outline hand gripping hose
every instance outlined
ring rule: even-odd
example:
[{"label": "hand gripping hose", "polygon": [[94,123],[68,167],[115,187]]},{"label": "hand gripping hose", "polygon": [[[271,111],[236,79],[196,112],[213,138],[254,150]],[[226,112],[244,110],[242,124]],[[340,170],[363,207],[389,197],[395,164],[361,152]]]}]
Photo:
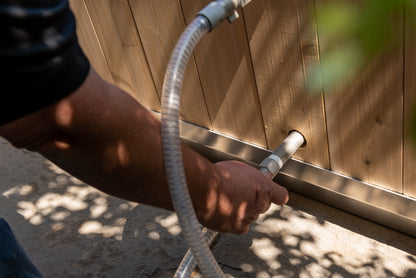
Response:
[{"label": "hand gripping hose", "polygon": [[[258,165],[258,169],[262,172],[269,172],[273,178],[278,174],[280,170],[283,166],[300,147],[305,144],[305,140],[302,134],[296,131],[291,131],[287,137],[278,147],[275,151],[266,158]],[[192,254],[189,249],[188,250],[174,276],[174,278],[187,278],[191,277],[192,273],[196,267],[196,263]],[[209,230],[205,228],[204,229],[205,240],[209,246],[218,234],[217,232]]]}]

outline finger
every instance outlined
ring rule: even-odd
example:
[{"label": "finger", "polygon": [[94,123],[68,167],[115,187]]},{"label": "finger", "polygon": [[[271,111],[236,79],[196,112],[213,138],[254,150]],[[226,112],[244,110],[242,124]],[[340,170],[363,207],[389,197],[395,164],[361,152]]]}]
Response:
[{"label": "finger", "polygon": [[[283,205],[287,203],[289,198],[287,189],[273,182],[271,186],[271,203],[273,203],[279,205]],[[267,171],[261,173],[268,178],[272,180],[273,177],[271,173]],[[269,204],[266,209],[261,212],[264,212],[268,210],[270,206],[270,204]]]},{"label": "finger", "polygon": [[247,225],[244,226],[237,229],[232,233],[234,233],[238,235],[241,235],[247,233],[249,230],[249,226]]},{"label": "finger", "polygon": [[289,199],[289,197],[287,189],[275,183],[271,186],[271,202],[278,205],[283,205],[287,203]]},{"label": "finger", "polygon": [[264,213],[268,211],[271,205],[272,200],[271,202],[264,202],[262,209],[258,211],[260,215],[261,214]]},{"label": "finger", "polygon": [[259,214],[257,214],[257,215],[249,217],[246,217],[242,222],[244,226],[247,226],[256,221],[257,221],[258,217],[259,219]]},{"label": "finger", "polygon": [[265,176],[270,179],[272,179],[272,174],[268,171],[264,171],[266,172],[262,172],[264,176]]}]

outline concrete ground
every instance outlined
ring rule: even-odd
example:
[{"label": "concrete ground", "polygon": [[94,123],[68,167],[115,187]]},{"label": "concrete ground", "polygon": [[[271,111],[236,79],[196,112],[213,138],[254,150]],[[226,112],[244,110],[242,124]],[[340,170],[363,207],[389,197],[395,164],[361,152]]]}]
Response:
[{"label": "concrete ground", "polygon": [[[187,248],[182,238],[175,214],[170,212],[113,198],[90,187],[72,177],[38,155],[13,148],[0,137],[0,216],[6,219],[35,263],[46,277],[172,277]],[[416,277],[416,239],[324,205],[301,196],[292,194],[290,203],[282,207],[274,206],[255,223],[251,227],[250,232],[242,236],[221,233],[214,248],[214,254],[226,274],[231,277]]]}]

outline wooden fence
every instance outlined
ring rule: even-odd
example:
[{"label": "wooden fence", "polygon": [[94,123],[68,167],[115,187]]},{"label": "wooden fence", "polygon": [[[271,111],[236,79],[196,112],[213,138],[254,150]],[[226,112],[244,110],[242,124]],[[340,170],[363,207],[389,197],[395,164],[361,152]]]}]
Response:
[{"label": "wooden fence", "polygon": [[[325,59],[325,51],[320,46],[315,17],[319,17],[322,0],[254,0],[240,14],[240,18],[232,24],[224,23],[202,39],[190,61],[183,90],[181,116],[185,121],[270,149],[277,147],[290,130],[298,130],[304,134],[308,145],[296,154],[296,158],[333,171],[410,196],[416,197],[416,152],[410,136],[411,120],[416,108],[416,49],[410,39],[416,35],[408,26],[411,20],[403,15],[397,27],[397,39],[400,43],[399,50],[374,62],[356,76],[353,82],[347,82],[336,89],[322,87],[321,92],[311,94],[304,85],[312,78],[307,69]],[[160,101],[164,74],[170,54],[179,36],[200,9],[210,2],[199,0],[69,0],[76,17],[79,39],[92,64],[104,78],[125,90],[150,109],[160,112]]]}]

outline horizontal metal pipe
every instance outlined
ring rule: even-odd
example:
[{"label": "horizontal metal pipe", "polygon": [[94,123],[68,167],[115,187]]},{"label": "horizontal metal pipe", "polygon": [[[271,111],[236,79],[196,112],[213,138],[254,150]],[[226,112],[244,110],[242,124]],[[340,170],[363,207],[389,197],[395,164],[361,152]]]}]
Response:
[{"label": "horizontal metal pipe", "polygon": [[279,146],[274,152],[261,162],[258,167],[261,172],[267,172],[271,173],[273,179],[277,175],[282,167],[305,142],[303,135],[297,131],[291,131],[288,136]]},{"label": "horizontal metal pipe", "polygon": [[[274,179],[291,191],[343,210],[412,236],[416,237],[416,199],[408,196],[403,195],[381,187],[354,179],[326,169],[295,159],[291,157]],[[269,150],[192,124],[181,121],[181,137],[184,142],[203,155],[213,161],[229,159],[239,160],[256,167],[264,158],[273,152]]]}]

